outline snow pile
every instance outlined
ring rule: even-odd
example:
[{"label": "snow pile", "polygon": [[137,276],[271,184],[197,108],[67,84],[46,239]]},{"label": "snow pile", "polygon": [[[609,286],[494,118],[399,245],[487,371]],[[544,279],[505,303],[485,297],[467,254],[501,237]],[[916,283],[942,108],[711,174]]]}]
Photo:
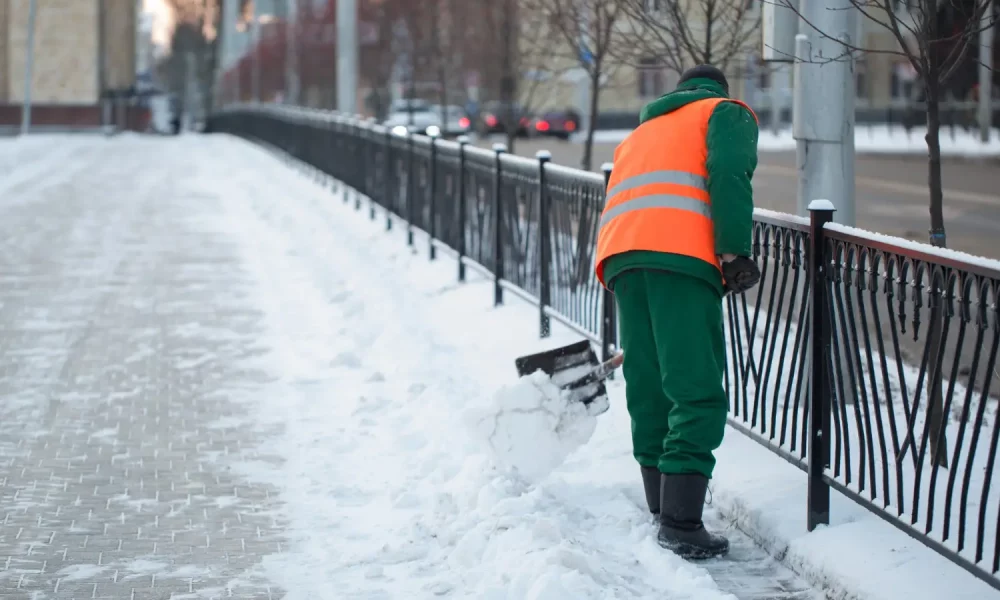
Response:
[{"label": "snow pile", "polygon": [[567,392],[560,390],[543,371],[538,371],[499,389],[488,408],[476,407],[468,411],[467,418],[485,442],[494,464],[519,476],[529,483],[538,483],[578,448],[590,440],[596,428],[599,409],[597,402],[588,405],[572,400]]}]

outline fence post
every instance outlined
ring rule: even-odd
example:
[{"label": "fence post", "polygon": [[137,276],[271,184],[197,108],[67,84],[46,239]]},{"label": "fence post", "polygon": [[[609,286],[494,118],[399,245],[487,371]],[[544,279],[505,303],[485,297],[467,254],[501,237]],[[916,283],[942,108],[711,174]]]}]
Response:
[{"label": "fence post", "polygon": [[398,189],[398,185],[395,181],[392,158],[393,151],[392,146],[392,133],[391,128],[386,128],[385,139],[385,168],[386,170],[384,178],[385,184],[385,192],[383,200],[386,217],[386,231],[392,230],[392,221],[393,197],[392,184]]},{"label": "fence post", "polygon": [[366,133],[368,129],[367,119],[365,122],[360,122],[357,127],[357,135],[355,139],[358,147],[355,153],[355,159],[360,174],[359,181],[360,189],[355,189],[355,209],[360,211],[362,203],[361,200],[362,195],[368,193],[368,171],[366,167],[367,163],[366,156],[367,152]]},{"label": "fence post", "polygon": [[809,255],[809,284],[811,288],[810,321],[811,357],[809,414],[807,520],[807,529],[812,532],[818,524],[829,524],[830,502],[830,488],[823,478],[825,469],[829,466],[831,450],[832,386],[831,360],[832,352],[832,324],[830,320],[831,309],[827,292],[827,257],[824,226],[833,220],[834,206],[829,200],[813,200],[808,207],[811,217]]},{"label": "fence post", "polygon": [[[342,137],[343,153],[342,160],[354,162],[354,157],[356,153],[353,147],[355,138],[353,134],[354,124],[350,121],[346,121],[343,125]],[[352,186],[347,182],[348,176],[345,170],[341,167],[340,172],[336,178],[342,186],[343,190],[343,200],[346,205],[349,201],[349,191]],[[316,169],[318,173],[321,170]]]},{"label": "fence post", "polygon": [[466,269],[464,259],[467,253],[466,240],[466,218],[467,206],[465,185],[466,181],[465,170],[466,163],[465,154],[465,146],[469,143],[470,139],[468,136],[464,135],[458,138],[459,146],[459,179],[457,187],[458,199],[458,226],[459,230],[458,251],[458,280],[463,283],[466,278]]},{"label": "fence post", "polygon": [[[369,195],[370,218],[373,222],[376,218],[375,198],[380,182],[384,187],[385,179],[385,175],[379,179],[378,175],[380,170],[373,165],[371,171],[372,176],[371,187]],[[378,148],[377,136],[374,129],[370,129],[367,137],[370,154],[373,164],[379,155]],[[382,201],[385,201],[383,193]]]},{"label": "fence post", "polygon": [[504,213],[502,198],[502,155],[508,150],[503,143],[494,143],[493,148],[495,154],[494,209],[494,302],[496,307],[503,303],[503,290],[500,283],[504,269],[503,250],[503,230],[502,221]]},{"label": "fence post", "polygon": [[549,220],[549,211],[546,178],[546,165],[551,159],[551,153],[546,150],[540,150],[535,154],[539,164],[539,180],[538,199],[539,205],[538,220],[539,258],[539,334],[542,339],[550,336],[550,320],[545,309],[551,304],[550,274],[551,256],[550,258],[551,246]]},{"label": "fence post", "polygon": [[437,236],[436,217],[436,152],[436,135],[431,135],[429,178],[429,260],[436,260],[436,250],[435,241]]},{"label": "fence post", "polygon": [[[602,286],[602,308],[601,331],[601,344],[602,348],[601,357],[602,362],[609,360],[617,349],[617,327],[615,298],[611,291]],[[614,163],[603,163],[601,168],[604,174],[605,186],[605,193],[608,188]],[[608,378],[611,379],[615,376],[613,372]]]},{"label": "fence post", "polygon": [[[330,122],[330,126],[334,132],[333,140],[335,151],[332,155],[337,157],[336,164],[340,164],[345,158],[346,136],[343,131],[344,125],[342,119],[338,118],[334,121]],[[341,191],[343,194],[343,200],[346,204],[348,201],[346,182],[341,180],[342,172],[339,168],[331,169],[333,176],[328,178],[327,182],[334,191]],[[309,166],[306,168],[311,168],[311,173],[316,181],[324,181],[318,176],[319,170],[311,161],[306,161]],[[311,153],[318,153],[314,144],[309,146]]]},{"label": "fence post", "polygon": [[414,186],[415,186],[414,165],[413,134],[407,130],[407,171],[406,175],[407,179],[406,194],[407,245],[414,246],[414,239],[413,224],[415,217]]}]

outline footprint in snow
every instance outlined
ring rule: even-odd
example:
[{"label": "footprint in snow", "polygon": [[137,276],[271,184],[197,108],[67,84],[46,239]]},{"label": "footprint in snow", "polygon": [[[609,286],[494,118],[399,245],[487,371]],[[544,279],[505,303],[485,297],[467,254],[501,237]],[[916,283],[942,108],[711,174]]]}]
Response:
[{"label": "footprint in snow", "polygon": [[399,441],[406,450],[413,451],[419,450],[423,448],[427,445],[427,441],[426,437],[419,433],[411,433],[402,436]]},{"label": "footprint in snow", "polygon": [[385,375],[379,371],[375,371],[367,380],[369,382],[382,382],[386,381]]},{"label": "footprint in snow", "polygon": [[332,296],[329,301],[332,304],[337,304],[345,301],[351,296],[350,292],[346,291],[342,291]]},{"label": "footprint in snow", "polygon": [[343,366],[351,368],[357,368],[361,366],[361,360],[356,354],[349,352],[342,352],[335,357],[331,363],[331,366]]},{"label": "footprint in snow", "polygon": [[356,415],[375,412],[380,410],[389,404],[389,400],[384,397],[377,397],[373,399],[364,396],[360,396],[358,404],[352,414]]}]

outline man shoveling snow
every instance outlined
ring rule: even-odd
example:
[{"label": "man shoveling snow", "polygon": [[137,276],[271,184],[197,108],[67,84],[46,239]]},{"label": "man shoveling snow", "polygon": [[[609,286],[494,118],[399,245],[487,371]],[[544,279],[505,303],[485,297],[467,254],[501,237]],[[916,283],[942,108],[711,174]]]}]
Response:
[{"label": "man shoveling snow", "polygon": [[[704,500],[715,463],[713,453],[722,443],[729,403],[723,385],[726,360],[721,299],[728,293],[741,293],[757,284],[761,274],[752,257],[752,174],[756,167],[757,122],[753,111],[742,102],[728,98],[728,83],[719,69],[703,64],[684,73],[677,89],[643,108],[640,125],[618,146],[597,240],[596,276],[614,294],[618,310],[627,406],[632,422],[633,454],[639,465],[649,509],[659,520],[658,542],[688,560],[726,555],[730,541],[705,529],[703,521]],[[495,462],[536,483],[592,436],[598,415],[608,408],[602,384],[591,379],[582,387],[567,391],[554,375],[587,370],[586,362],[597,362],[591,350],[582,351],[574,345],[518,359],[519,373],[532,373],[497,393],[492,408],[474,422],[488,441]]]},{"label": "man shoveling snow", "polygon": [[728,553],[728,539],[705,531],[702,519],[706,491],[715,463],[713,453],[722,443],[729,403],[723,385],[726,358],[721,298],[728,292],[740,293],[756,284],[761,276],[752,256],[752,174],[756,167],[757,120],[750,107],[728,97],[727,79],[718,69],[705,64],[686,71],[675,90],[644,107],[639,125],[617,148],[597,241],[596,276],[614,294],[618,309],[627,405],[632,422],[633,454],[639,464],[650,512],[660,515],[659,543],[686,558],[706,558]]}]

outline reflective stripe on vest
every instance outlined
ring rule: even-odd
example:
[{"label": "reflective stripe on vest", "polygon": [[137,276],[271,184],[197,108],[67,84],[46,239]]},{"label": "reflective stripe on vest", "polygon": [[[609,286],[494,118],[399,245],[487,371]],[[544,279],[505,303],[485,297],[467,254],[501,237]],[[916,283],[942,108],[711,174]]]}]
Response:
[{"label": "reflective stripe on vest", "polygon": [[711,212],[709,204],[699,199],[677,194],[651,194],[637,196],[619,204],[612,205],[614,198],[620,193],[653,184],[671,184],[692,187],[707,193],[707,180],[702,176],[682,171],[655,171],[629,177],[611,188],[607,194],[606,207],[601,218],[600,227],[622,214],[629,211],[650,208],[671,208],[695,212],[711,219]]},{"label": "reflective stripe on vest", "polygon": [[625,252],[641,250],[684,255],[702,260],[720,268],[715,250],[711,203],[708,191],[707,150],[706,139],[709,119],[719,102],[735,102],[754,112],[743,103],[735,100],[714,98],[694,102],[663,116],[655,118],[640,125],[616,148],[614,164],[599,225],[595,270],[602,285],[607,285],[603,275],[604,261],[611,256]]}]

